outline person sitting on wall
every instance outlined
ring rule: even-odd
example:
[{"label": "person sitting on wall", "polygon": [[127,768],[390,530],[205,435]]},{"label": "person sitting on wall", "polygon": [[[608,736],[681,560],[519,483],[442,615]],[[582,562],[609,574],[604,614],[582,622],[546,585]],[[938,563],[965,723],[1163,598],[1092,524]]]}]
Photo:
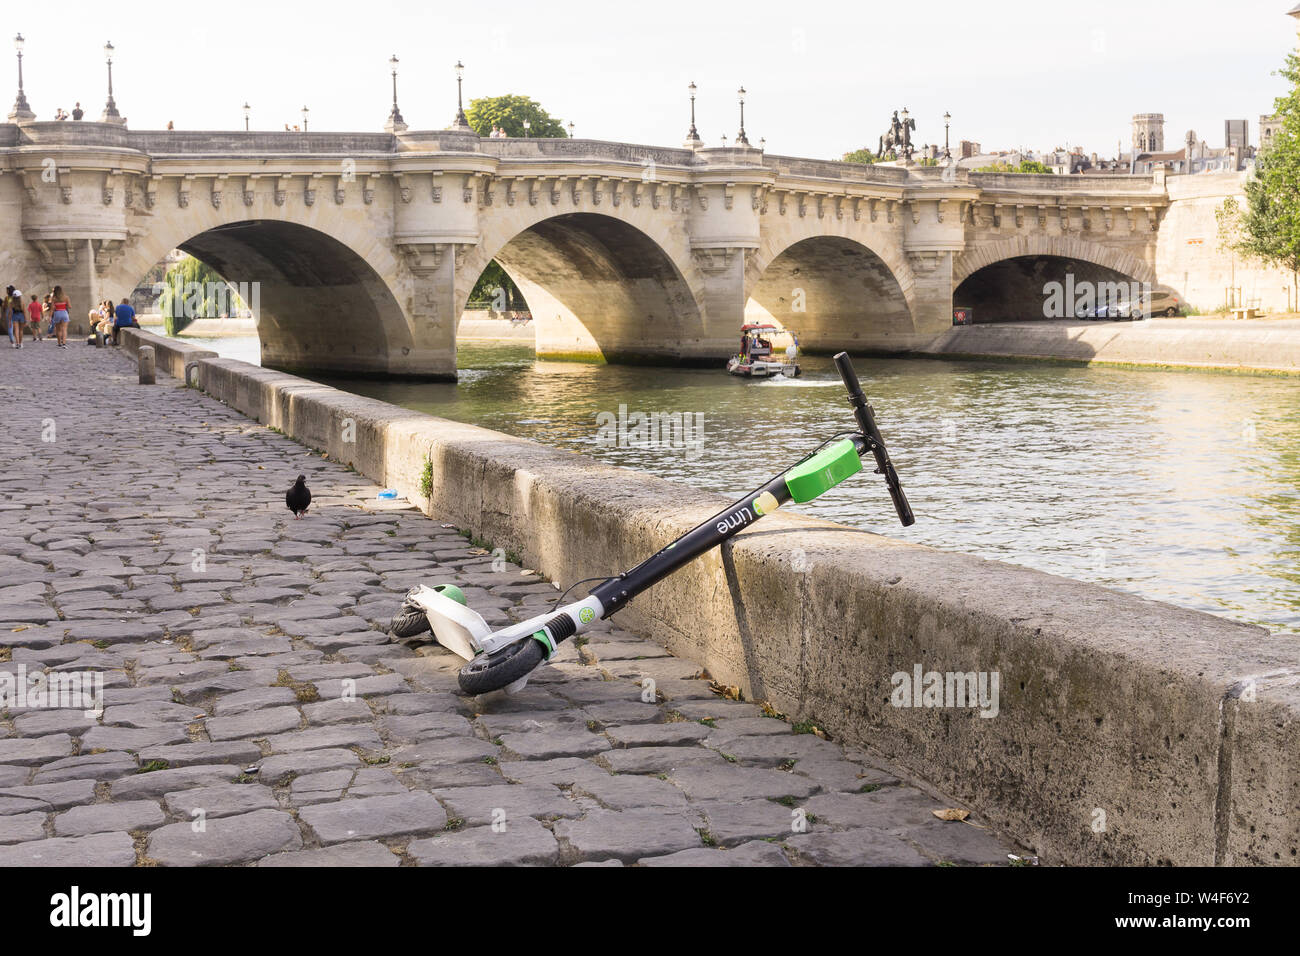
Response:
[{"label": "person sitting on wall", "polygon": [[122,328],[139,328],[135,311],[127,299],[123,298],[114,311],[115,317],[112,335],[112,344],[117,347],[119,338],[119,333]]}]

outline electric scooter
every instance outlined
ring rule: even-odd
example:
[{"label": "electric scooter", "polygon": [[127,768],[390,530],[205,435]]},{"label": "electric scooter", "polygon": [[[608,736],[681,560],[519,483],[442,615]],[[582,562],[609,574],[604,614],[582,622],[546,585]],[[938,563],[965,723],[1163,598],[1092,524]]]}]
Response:
[{"label": "electric scooter", "polygon": [[430,629],[435,640],[467,661],[458,674],[459,687],[474,696],[503,688],[509,694],[523,689],[535,667],[554,655],[559,644],[588,628],[594,621],[611,617],[649,587],[788,502],[808,503],[863,469],[862,457],[869,452],[875,458],[875,472],[883,476],[901,524],[908,527],[916,521],[847,353],[841,352],[834,359],[849,395],[858,430],[836,434],[795,465],[721,511],[629,571],[602,580],[582,599],[494,632],[467,604],[462,591],[452,583],[412,588],[389,627],[393,637],[406,640]]}]

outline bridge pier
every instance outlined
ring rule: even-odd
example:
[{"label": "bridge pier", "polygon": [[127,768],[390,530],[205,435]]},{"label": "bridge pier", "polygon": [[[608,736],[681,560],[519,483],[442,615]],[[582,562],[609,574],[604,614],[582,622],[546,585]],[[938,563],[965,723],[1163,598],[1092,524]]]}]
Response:
[{"label": "bridge pier", "polygon": [[941,249],[909,252],[908,256],[914,279],[913,317],[916,339],[909,347],[919,347],[951,328],[953,304],[953,251]]}]

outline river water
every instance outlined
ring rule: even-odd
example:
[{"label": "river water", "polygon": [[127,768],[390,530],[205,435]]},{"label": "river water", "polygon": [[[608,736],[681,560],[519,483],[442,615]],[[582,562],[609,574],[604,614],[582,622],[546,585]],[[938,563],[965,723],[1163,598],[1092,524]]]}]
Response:
[{"label": "river water", "polygon": [[[1300,382],[1281,377],[914,359],[858,359],[855,363],[918,519],[909,530],[899,526],[880,478],[859,474],[812,503],[787,508],[919,543],[1005,561],[1300,635]],[[527,344],[460,344],[458,385],[326,380],[330,384],[399,405],[571,449],[697,487],[740,496],[804,455],[825,438],[854,424],[831,360],[802,356],[806,375],[794,381],[750,382],[714,370],[653,368],[538,361]],[[622,404],[626,412],[702,414],[701,440],[637,448],[635,425],[627,443],[605,441]],[[201,340],[224,355],[257,362],[256,338]]]}]

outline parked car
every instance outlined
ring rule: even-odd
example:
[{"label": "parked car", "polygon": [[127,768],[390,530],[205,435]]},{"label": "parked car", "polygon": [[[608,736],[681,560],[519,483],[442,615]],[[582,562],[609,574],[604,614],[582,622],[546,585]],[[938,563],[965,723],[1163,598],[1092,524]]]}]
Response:
[{"label": "parked car", "polygon": [[1077,318],[1115,321],[1126,320],[1140,320],[1156,315],[1172,317],[1181,314],[1181,302],[1176,294],[1166,291],[1154,291],[1150,297],[1133,303],[1126,299],[1111,303],[1104,303],[1090,310],[1082,308],[1077,314]]}]

